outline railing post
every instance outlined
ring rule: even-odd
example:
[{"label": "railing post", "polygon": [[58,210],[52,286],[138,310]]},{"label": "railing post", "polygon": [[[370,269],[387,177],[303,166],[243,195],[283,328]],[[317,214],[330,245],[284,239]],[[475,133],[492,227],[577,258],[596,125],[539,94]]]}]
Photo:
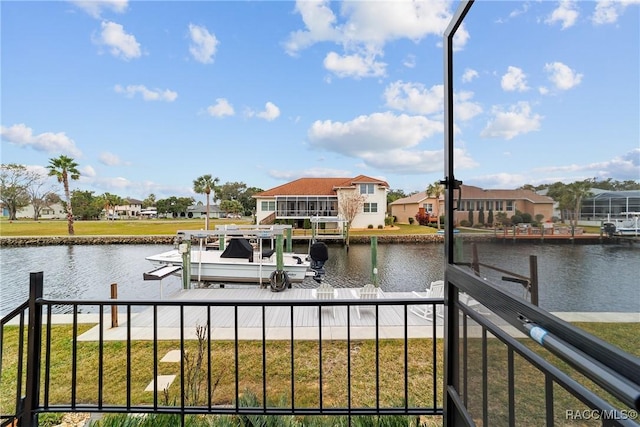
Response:
[{"label": "railing post", "polygon": [[539,299],[538,290],[538,276],[537,257],[534,255],[530,255],[529,266],[530,264],[530,290],[531,302],[533,305],[538,306],[538,297]]},{"label": "railing post", "polygon": [[37,425],[37,416],[33,416],[38,406],[40,391],[39,393],[40,375],[41,344],[42,334],[42,307],[36,302],[43,297],[43,272],[30,273],[29,313],[28,334],[28,346],[25,399],[22,408],[21,422],[20,425],[28,427]]},{"label": "railing post", "polygon": [[[118,319],[118,308],[115,304],[111,306],[111,326],[112,328],[117,327],[119,326]],[[110,286],[110,296],[112,300],[117,300],[117,283],[112,283]]]}]

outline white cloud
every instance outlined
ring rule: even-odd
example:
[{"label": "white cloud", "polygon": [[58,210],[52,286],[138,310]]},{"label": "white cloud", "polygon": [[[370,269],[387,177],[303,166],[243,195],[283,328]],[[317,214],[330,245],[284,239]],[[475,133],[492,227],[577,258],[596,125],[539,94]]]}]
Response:
[{"label": "white cloud", "polygon": [[467,181],[472,185],[475,185],[487,189],[504,189],[517,188],[523,185],[532,183],[527,175],[521,174],[498,173],[496,174],[492,174],[477,176]]},{"label": "white cloud", "polygon": [[480,135],[484,138],[501,138],[509,140],[519,135],[539,130],[541,125],[542,116],[532,113],[530,105],[526,102],[521,102],[512,106],[509,111],[503,111],[498,107],[494,107],[492,113],[494,118],[487,125]]},{"label": "white cloud", "polygon": [[99,37],[96,41],[96,43],[107,46],[111,54],[116,57],[126,60],[141,57],[141,49],[139,44],[134,36],[125,32],[123,26],[114,22],[104,21],[101,24],[102,30]]},{"label": "white cloud", "polygon": [[546,63],[544,69],[549,75],[549,79],[555,86],[558,90],[568,90],[580,84],[583,76],[582,74],[576,72],[566,65],[560,62],[556,62],[552,63]]},{"label": "white cloud", "polygon": [[324,67],[335,74],[339,77],[356,77],[354,78],[384,76],[386,72],[386,63],[375,61],[376,54],[364,54],[340,55],[334,52],[329,52],[326,56],[323,62]]},{"label": "white cloud", "polygon": [[109,166],[117,166],[125,164],[118,156],[112,153],[108,152],[102,152],[99,157],[99,161],[103,164]]},{"label": "white cloud", "polygon": [[[442,35],[452,16],[450,9],[453,5],[448,2],[417,2],[409,0],[398,0],[391,2],[347,2],[339,3],[340,10],[338,14],[334,13],[328,0],[315,1],[299,0],[296,4],[295,11],[300,14],[304,25],[304,29],[291,32],[284,44],[286,52],[292,56],[317,43],[327,42],[342,45],[343,53],[329,52],[325,59],[325,68],[343,77],[374,77],[384,75],[386,65],[378,60],[384,53],[385,44],[396,39],[409,39],[417,42],[428,36],[435,36],[436,44],[440,44]],[[465,45],[469,37],[467,31],[462,27],[458,30],[453,44],[459,49]],[[410,61],[408,66],[414,62]]]},{"label": "white cloud", "polygon": [[82,155],[81,151],[77,148],[74,141],[63,132],[56,133],[48,132],[34,135],[32,129],[23,124],[16,124],[10,127],[0,126],[0,134],[3,140],[24,147],[29,147],[39,151],[55,154],[62,153],[77,157]]},{"label": "white cloud", "polygon": [[276,105],[271,102],[267,102],[265,105],[265,110],[261,112],[257,113],[257,116],[264,119],[268,121],[272,121],[279,117],[280,115],[280,110]]},{"label": "white cloud", "polygon": [[455,113],[454,115],[455,119],[463,122],[471,119],[480,114],[483,110],[480,104],[471,101],[475,93],[468,91],[462,91],[454,95],[454,109]]},{"label": "white cloud", "polygon": [[545,21],[546,24],[552,25],[557,22],[561,22],[563,30],[572,26],[575,24],[579,15],[578,11],[576,9],[576,3],[572,0],[561,0],[558,7],[552,11]]},{"label": "white cloud", "polygon": [[88,165],[86,166],[85,166],[80,169],[81,175],[81,179],[92,178],[96,176],[97,175],[95,170],[92,166]]},{"label": "white cloud", "polygon": [[385,88],[383,96],[388,107],[401,111],[406,111],[412,113],[429,115],[442,112],[444,103],[443,99],[444,95],[444,89],[443,85],[435,85],[430,88],[426,88],[423,84],[399,81],[390,84]]},{"label": "white cloud", "polygon": [[163,90],[159,89],[151,90],[142,85],[129,85],[125,87],[117,84],[113,89],[118,93],[123,94],[130,98],[140,93],[145,101],[162,101],[173,102],[178,97],[178,93],[167,89]]},{"label": "white cloud", "polygon": [[619,0],[615,1],[611,0],[598,0],[593,14],[591,18],[592,22],[596,25],[612,24],[617,22],[619,16],[623,14],[625,10],[628,6],[636,5],[640,5],[640,0]]},{"label": "white cloud", "polygon": [[[397,81],[388,85],[384,92],[385,101],[387,106],[394,109],[415,114],[430,115],[442,115],[444,106],[444,87],[441,85],[435,85],[430,88],[426,88],[420,83],[416,83]],[[465,91],[454,94],[454,99],[456,115],[456,119],[463,121],[469,120],[482,112],[482,108],[476,103],[470,101],[473,96],[473,92]]]},{"label": "white cloud", "polygon": [[216,104],[207,107],[207,111],[210,116],[216,117],[233,116],[235,113],[234,109],[230,103],[224,98],[216,98]]},{"label": "white cloud", "polygon": [[310,168],[303,170],[269,170],[268,175],[273,178],[289,181],[305,177],[308,178],[348,177],[353,175],[352,171],[326,168]]},{"label": "white cloud", "polygon": [[640,148],[635,148],[621,156],[617,156],[609,160],[581,165],[575,164],[561,166],[541,168],[536,169],[536,172],[547,174],[558,173],[573,175],[572,180],[579,180],[596,177],[604,179],[610,178],[623,181],[626,180],[640,180]]},{"label": "white cloud", "polygon": [[518,91],[520,92],[527,91],[529,88],[526,81],[526,76],[522,70],[522,69],[513,66],[509,66],[506,74],[503,75],[501,81],[501,86],[503,90],[508,91]]},{"label": "white cloud", "polygon": [[308,140],[312,148],[338,153],[345,156],[359,159],[368,167],[374,167],[388,171],[396,171],[404,173],[423,173],[442,166],[442,152],[425,150],[418,147],[423,141],[443,131],[442,122],[428,119],[422,116],[397,115],[387,112],[358,117],[348,122],[318,121],[314,122],[308,131]]},{"label": "white cloud", "polygon": [[415,68],[416,64],[416,56],[412,54],[409,54],[403,62],[403,65],[408,68]]},{"label": "white cloud", "polygon": [[189,47],[189,51],[195,60],[202,63],[213,63],[219,42],[214,34],[211,34],[205,27],[192,24],[189,24],[189,34],[192,42]]},{"label": "white cloud", "polygon": [[477,71],[472,69],[466,68],[462,76],[462,82],[464,83],[468,83],[475,79],[479,77],[479,75]]},{"label": "white cloud", "polygon": [[76,1],[70,1],[75,5],[82,9],[91,16],[97,19],[101,17],[103,10],[109,10],[118,13],[124,13],[128,7],[128,0],[78,0]]}]

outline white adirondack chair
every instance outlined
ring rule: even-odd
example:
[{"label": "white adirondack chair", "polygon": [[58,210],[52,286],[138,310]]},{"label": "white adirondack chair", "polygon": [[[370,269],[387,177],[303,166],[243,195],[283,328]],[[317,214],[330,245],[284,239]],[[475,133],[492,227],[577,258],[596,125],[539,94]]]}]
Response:
[{"label": "white adirondack chair", "polygon": [[[444,280],[439,280],[431,283],[429,288],[427,288],[425,293],[413,292],[414,296],[421,299],[428,298],[440,298],[444,297]],[[420,317],[429,320],[433,320],[433,316],[434,306],[430,304],[416,304],[409,307],[410,311]],[[440,303],[435,305],[436,316],[440,317],[444,317],[444,306]]]},{"label": "white adirondack chair", "polygon": [[[384,297],[381,290],[372,284],[366,284],[364,287],[356,289],[352,289],[351,292],[354,298],[361,300],[371,300]],[[361,318],[361,310],[366,309],[374,309],[375,306],[354,305],[358,318]]]},{"label": "white adirondack chair", "polygon": [[[327,283],[323,282],[317,288],[312,290],[312,295],[315,299],[322,300],[331,300],[337,298],[337,290]],[[333,317],[335,318],[335,306],[331,307],[325,307],[329,309],[333,308]]]}]

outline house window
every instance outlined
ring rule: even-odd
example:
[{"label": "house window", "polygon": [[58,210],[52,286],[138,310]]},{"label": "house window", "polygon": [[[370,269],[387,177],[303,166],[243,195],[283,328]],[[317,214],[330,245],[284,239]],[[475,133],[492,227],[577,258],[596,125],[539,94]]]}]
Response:
[{"label": "house window", "polygon": [[360,194],[374,194],[374,184],[360,184]]},{"label": "house window", "polygon": [[512,200],[507,200],[506,203],[506,210],[509,211],[513,211],[514,209],[514,201]]},{"label": "house window", "polygon": [[494,208],[498,211],[503,211],[503,201],[500,200],[495,202],[496,207]]},{"label": "house window", "polygon": [[486,210],[493,210],[494,208],[494,202],[492,201],[487,201],[486,204]]},{"label": "house window", "polygon": [[275,211],[275,201],[262,201],[261,204],[261,210],[264,211]]},{"label": "house window", "polygon": [[367,213],[377,213],[377,203],[364,203],[364,212]]},{"label": "house window", "polygon": [[423,206],[426,212],[433,212],[433,204],[431,203],[424,203]]},{"label": "house window", "polygon": [[483,201],[476,201],[476,209],[474,209],[478,211],[483,210]]}]

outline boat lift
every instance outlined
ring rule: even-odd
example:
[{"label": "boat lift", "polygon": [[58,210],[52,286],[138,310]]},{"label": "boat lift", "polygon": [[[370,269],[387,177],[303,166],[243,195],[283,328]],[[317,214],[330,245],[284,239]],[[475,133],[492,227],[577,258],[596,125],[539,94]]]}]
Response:
[{"label": "boat lift", "polygon": [[[217,225],[214,230],[178,230],[177,234],[179,242],[190,241],[195,238],[199,240],[199,254],[197,262],[199,262],[198,271],[198,282],[202,282],[200,274],[201,268],[201,252],[205,249],[202,242],[210,237],[218,238],[219,250],[225,250],[226,237],[237,238],[256,239],[258,242],[258,250],[260,254],[259,267],[259,284],[263,288],[262,277],[262,266],[263,240],[267,239],[271,239],[271,249],[273,249],[275,240],[276,263],[277,263],[276,271],[281,273],[275,277],[279,278],[286,277],[286,272],[282,275],[284,271],[283,258],[283,246],[282,239],[286,240],[286,252],[292,252],[292,225],[235,225],[232,224],[228,225]],[[185,273],[190,271],[190,267],[183,269],[183,282],[188,282],[184,278]],[[184,261],[182,265],[187,265]],[[282,290],[279,286],[277,290]],[[274,286],[272,282],[272,289]]]}]

